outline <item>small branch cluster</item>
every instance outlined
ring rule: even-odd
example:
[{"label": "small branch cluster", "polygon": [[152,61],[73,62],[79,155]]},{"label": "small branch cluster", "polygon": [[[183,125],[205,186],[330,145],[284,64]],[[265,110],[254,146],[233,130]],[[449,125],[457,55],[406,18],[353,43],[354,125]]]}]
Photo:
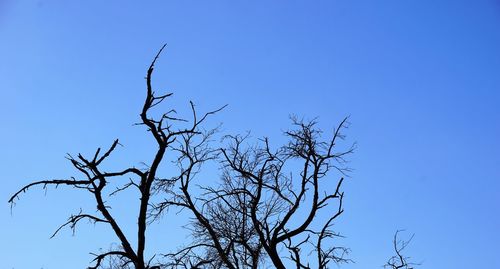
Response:
[{"label": "small branch cluster", "polygon": [[396,254],[390,258],[384,266],[384,268],[395,269],[412,269],[421,264],[415,263],[409,261],[410,257],[406,256],[402,253],[412,240],[414,235],[413,235],[407,240],[402,240],[398,238],[400,232],[403,232],[399,229],[395,234],[393,240],[393,248]]}]

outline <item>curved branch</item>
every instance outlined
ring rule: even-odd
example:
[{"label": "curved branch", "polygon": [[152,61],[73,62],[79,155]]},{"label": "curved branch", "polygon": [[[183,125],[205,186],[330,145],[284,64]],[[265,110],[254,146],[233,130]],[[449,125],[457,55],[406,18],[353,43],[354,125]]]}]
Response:
[{"label": "curved branch", "polygon": [[44,190],[48,185],[56,185],[56,187],[60,185],[67,185],[71,186],[80,185],[86,185],[91,184],[92,181],[88,180],[73,180],[75,179],[67,180],[60,180],[57,179],[53,180],[45,180],[34,182],[24,186],[13,195],[12,195],[8,201],[10,204],[14,203],[14,199],[18,198],[20,194],[25,192],[30,188],[37,185],[43,185]]}]

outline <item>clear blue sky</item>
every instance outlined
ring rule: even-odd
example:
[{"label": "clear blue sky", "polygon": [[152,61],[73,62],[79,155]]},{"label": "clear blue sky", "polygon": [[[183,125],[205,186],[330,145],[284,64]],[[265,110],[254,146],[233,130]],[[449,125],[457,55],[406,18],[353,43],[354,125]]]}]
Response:
[{"label": "clear blue sky", "polygon": [[[252,130],[254,136],[267,135],[277,140],[281,131],[289,126],[288,115],[293,113],[305,117],[318,117],[324,130],[332,129],[345,115],[350,115],[352,124],[347,133],[349,142],[357,141],[359,147],[349,163],[354,170],[346,184],[346,212],[338,226],[356,262],[343,268],[379,268],[391,253],[391,238],[395,230],[404,229],[416,235],[408,253],[425,268],[499,268],[500,216],[500,2],[495,0],[263,1],[58,1],[0,0],[0,167],[2,171],[0,194],[0,257],[2,268],[31,269],[85,268],[92,257],[87,253],[108,247],[112,241],[106,228],[81,225],[74,238],[68,230],[49,241],[50,234],[70,214],[91,206],[89,197],[74,190],[34,190],[23,197],[11,213],[6,199],[21,186],[36,179],[69,177],[76,174],[64,157],[66,153],[92,153],[98,147],[107,145],[119,137],[124,145],[113,158],[118,166],[136,165],[147,157],[152,145],[143,129],[131,125],[136,122],[144,93],[144,75],[152,57],[165,41],[169,47],[158,63],[155,80],[158,90],[176,92],[171,106],[187,109],[188,99],[196,102],[202,110],[230,104],[216,120],[224,122],[224,130],[232,133]],[[185,241],[183,233],[171,234],[160,225],[180,225],[182,217],[170,216],[150,231],[156,235],[149,249],[153,251]],[[123,199],[115,206],[126,222],[130,200]]]}]

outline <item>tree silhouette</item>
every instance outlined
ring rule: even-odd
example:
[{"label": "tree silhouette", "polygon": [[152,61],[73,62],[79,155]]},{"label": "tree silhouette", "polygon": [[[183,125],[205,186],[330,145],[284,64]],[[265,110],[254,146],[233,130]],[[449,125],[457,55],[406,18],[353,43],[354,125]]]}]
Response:
[{"label": "tree silhouette", "polygon": [[[110,226],[120,245],[95,255],[91,268],[124,268],[147,269],[172,268],[225,268],[232,269],[253,268],[268,268],[270,264],[276,268],[310,268],[327,269],[332,265],[350,262],[347,256],[349,249],[336,243],[341,234],[333,229],[334,222],[344,212],[342,184],[349,169],[346,165],[346,158],[355,148],[355,144],[339,149],[338,143],[344,139],[343,130],[348,127],[347,117],[325,139],[315,120],[307,121],[292,117],[292,129],[283,133],[288,142],[274,148],[269,138],[259,139],[257,143],[250,143],[249,135],[225,135],[221,146],[213,147],[218,128],[206,128],[204,124],[207,118],[223,109],[224,107],[199,115],[191,101],[192,119],[188,120],[176,116],[176,111],[172,109],[157,118],[150,116],[152,109],[173,94],[156,95],[151,84],[155,63],[166,46],[162,46],[146,72],[146,96],[140,115],[140,125],[145,126],[157,145],[150,161],[141,170],[133,166],[114,172],[106,172],[101,165],[108,160],[119,144],[119,140],[115,140],[107,150],[97,149],[93,156],[86,157],[79,153],[76,157],[68,155],[68,160],[82,175],[78,178],[41,180],[28,184],[12,195],[9,201],[12,205],[19,199],[21,194],[36,186],[46,187],[64,185],[88,192],[93,198],[97,209],[95,213],[79,212],[72,216],[55,231],[54,236],[65,227],[75,230],[78,223],[84,220]],[[172,253],[156,253],[164,259],[145,256],[147,226],[158,219],[172,207],[188,212],[192,218],[188,226],[195,240]],[[135,239],[125,234],[122,230],[131,223],[119,223],[107,201],[129,188],[135,189],[139,197]],[[195,181],[206,162],[220,163],[222,173],[219,181],[203,184]],[[411,268],[401,253],[408,243],[397,242],[397,232],[393,241],[396,254],[386,265],[395,268]],[[175,177],[163,178],[158,175],[158,169],[163,164],[166,154],[174,158],[174,164],[179,170]],[[112,187],[125,176],[130,177],[129,181],[117,188]]]},{"label": "tree silhouette", "polygon": [[[189,187],[193,179],[192,169],[197,165],[216,156],[212,150],[196,150],[186,138],[181,150],[183,156],[179,161],[179,166],[183,168],[181,175],[176,181],[181,183],[182,194],[173,194],[174,199],[162,202],[157,209],[159,213],[170,206],[179,206],[192,212],[195,218],[194,226],[195,242],[171,255],[180,267],[191,267],[198,268],[198,265],[210,263],[214,268],[260,268],[259,264],[269,260],[277,268],[286,268],[291,261],[294,268],[327,268],[331,261],[341,263],[350,261],[344,256],[348,253],[348,248],[330,245],[332,239],[340,235],[332,230],[333,221],[343,213],[341,185],[344,179],[333,180],[327,177],[332,169],[344,173],[349,170],[344,165],[346,155],[352,153],[354,146],[342,151],[337,151],[336,147],[338,140],[343,138],[341,131],[346,127],[347,119],[343,120],[333,133],[328,141],[321,141],[321,132],[314,121],[306,122],[292,118],[294,129],[285,133],[289,140],[285,145],[273,150],[267,138],[262,139],[259,145],[245,147],[247,137],[235,136],[225,136],[229,146],[220,149],[221,160],[224,170],[220,185],[216,187],[203,187],[204,193],[198,198],[199,205],[195,204]],[[314,261],[310,260],[311,252],[315,252]],[[324,209],[324,216],[319,216]]]},{"label": "tree silhouette", "polygon": [[[89,192],[93,197],[99,214],[93,214],[80,212],[69,217],[67,222],[63,224],[54,232],[53,237],[63,228],[67,226],[74,230],[77,224],[83,220],[109,225],[120,242],[120,247],[99,254],[95,254],[94,265],[88,268],[98,268],[102,266],[105,259],[112,256],[115,261],[119,259],[121,268],[131,265],[137,269],[150,269],[159,268],[159,266],[151,264],[152,258],[145,257],[146,233],[150,217],[149,213],[153,206],[150,201],[155,192],[154,188],[158,181],[171,182],[158,177],[157,171],[169,147],[178,139],[185,135],[200,133],[199,127],[206,119],[210,115],[218,111],[214,111],[204,114],[201,118],[197,117],[192,102],[191,107],[193,111],[193,121],[185,128],[174,129],[173,124],[187,121],[175,117],[175,111],[171,110],[164,114],[158,119],[153,119],[148,113],[156,106],[172,95],[171,93],[163,95],[155,95],[151,82],[155,64],[165,46],[163,46],[152,62],[147,72],[146,80],[147,84],[147,92],[145,100],[140,116],[141,120],[140,125],[145,125],[157,144],[157,148],[152,159],[145,170],[131,167],[115,172],[105,172],[101,167],[102,163],[106,161],[115,150],[119,143],[117,138],[105,152],[98,148],[93,156],[89,158],[79,154],[75,157],[68,155],[68,159],[72,164],[82,175],[82,179],[73,178],[36,181],[23,187],[9,198],[9,203],[14,204],[21,194],[33,187],[38,186],[45,188],[52,186],[66,185]],[[110,198],[122,191],[133,187],[140,196],[139,209],[137,215],[137,231],[136,246],[131,245],[132,240],[123,233],[123,227],[131,224],[119,224],[110,208],[107,204],[106,199]],[[128,176],[132,177],[129,182],[116,189],[111,189],[111,181],[123,176]]]}]

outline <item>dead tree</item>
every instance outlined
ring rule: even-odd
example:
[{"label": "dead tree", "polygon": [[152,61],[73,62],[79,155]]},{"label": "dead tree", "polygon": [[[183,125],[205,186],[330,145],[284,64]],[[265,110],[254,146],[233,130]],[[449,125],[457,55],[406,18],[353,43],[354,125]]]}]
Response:
[{"label": "dead tree", "polygon": [[[173,198],[165,201],[156,208],[158,214],[172,206],[180,207],[192,213],[193,217],[193,232],[196,239],[193,244],[169,255],[175,261],[169,266],[184,268],[264,268],[270,262],[274,267],[282,269],[293,266],[295,268],[329,268],[330,264],[348,262],[346,256],[348,249],[331,243],[340,235],[332,230],[333,223],[343,212],[342,202],[343,196],[341,189],[343,178],[336,180],[326,176],[334,170],[344,175],[348,170],[345,165],[345,156],[353,152],[354,146],[342,151],[337,149],[337,141],[344,138],[342,131],[346,126],[347,119],[343,120],[328,141],[321,140],[321,132],[314,121],[307,122],[293,119],[294,129],[285,133],[289,142],[273,151],[267,138],[262,139],[258,145],[247,146],[247,137],[237,136],[227,136],[228,146],[215,151],[203,143],[209,139],[210,133],[193,146],[194,134],[183,134],[184,141],[177,147],[182,156],[177,162],[181,170],[180,176],[175,181],[180,183],[181,193],[171,193]],[[216,159],[219,154],[224,171],[221,184],[215,187],[207,186],[202,187],[203,193],[199,196],[194,196],[190,187],[193,183],[195,170],[206,161]],[[310,253],[315,253],[315,259],[310,259]]]},{"label": "dead tree", "polygon": [[[114,266],[122,268],[149,269],[159,268],[159,265],[152,265],[153,257],[145,257],[146,239],[146,231],[151,217],[150,212],[154,206],[150,202],[152,197],[155,193],[155,187],[160,180],[163,185],[172,181],[162,179],[157,175],[157,171],[165,156],[175,141],[187,135],[194,135],[200,133],[200,126],[208,116],[219,110],[207,113],[201,117],[197,116],[192,102],[193,121],[189,122],[175,116],[175,109],[163,114],[158,120],[150,116],[151,110],[172,95],[171,93],[163,95],[155,95],[152,84],[152,77],[155,64],[165,46],[163,46],[154,59],[148,69],[146,77],[147,88],[145,100],[140,115],[141,121],[138,125],[144,125],[156,142],[157,147],[152,158],[143,170],[131,166],[120,171],[110,172],[104,171],[102,164],[107,160],[120,144],[117,138],[108,149],[104,151],[98,148],[93,156],[86,157],[79,153],[76,157],[68,155],[68,159],[71,163],[82,175],[78,178],[41,180],[28,184],[12,195],[8,202],[12,205],[19,199],[21,194],[34,187],[40,186],[45,189],[50,186],[56,186],[64,185],[88,192],[93,199],[97,208],[95,213],[80,212],[69,217],[67,222],[63,224],[54,232],[53,237],[64,227],[68,227],[74,230],[79,222],[85,220],[110,226],[119,243],[118,247],[102,253],[95,254],[91,268],[103,268],[107,266],[106,259],[111,259]],[[124,190],[130,188],[136,189],[139,198],[137,220],[131,223],[118,223],[107,201]],[[122,228],[127,225],[136,225],[137,231],[135,240],[131,240],[131,236],[124,233]],[[183,123],[182,127],[176,128],[173,125]],[[112,189],[114,184],[120,184],[118,188]],[[131,242],[137,242],[134,247]],[[125,180],[125,176],[131,179]]]},{"label": "dead tree", "polygon": [[[65,185],[89,193],[98,209],[93,213],[79,212],[71,217],[55,231],[54,236],[65,226],[74,230],[79,222],[83,220],[110,226],[120,245],[109,250],[95,255],[91,269],[106,268],[158,269],[162,268],[219,269],[254,269],[274,267],[280,269],[290,268],[305,269],[311,268],[326,269],[332,265],[348,262],[348,248],[339,245],[337,239],[342,236],[332,228],[343,211],[343,176],[348,172],[345,157],[354,151],[354,145],[340,150],[337,142],[345,138],[342,132],[347,126],[347,119],[343,120],[326,140],[322,139],[323,134],[315,121],[305,121],[292,118],[293,128],[283,134],[289,140],[281,146],[273,147],[268,137],[250,145],[248,136],[225,136],[225,147],[212,147],[217,128],[207,129],[203,126],[207,118],[223,108],[199,115],[191,102],[192,119],[188,121],[177,116],[175,110],[170,110],[157,118],[151,117],[151,110],[173,94],[157,95],[153,92],[152,79],[155,64],[164,47],[161,48],[148,69],[146,79],[146,97],[140,115],[140,125],[145,126],[157,145],[152,157],[142,170],[132,166],[112,173],[107,171],[102,166],[120,144],[116,139],[106,151],[99,149],[90,157],[68,155],[69,161],[82,175],[78,178],[42,180],[28,184],[12,195],[9,201],[12,205],[19,199],[21,194],[36,186],[46,187]],[[172,253],[164,254],[161,261],[145,256],[146,242],[146,231],[149,224],[167,212],[171,207],[180,208],[192,216],[190,227],[194,241]],[[107,200],[129,188],[136,190],[139,197],[137,219],[132,223],[118,223]],[[222,173],[219,181],[212,181],[204,175],[203,181],[194,180],[206,162],[220,163]],[[410,269],[411,264],[400,254],[407,244],[400,244],[395,236],[394,244],[397,255],[387,262],[389,267]],[[168,154],[179,169],[178,175],[168,178],[161,178],[157,172]],[[125,225],[136,225],[136,234],[133,238],[123,232]],[[339,176],[331,176],[335,171]]]}]

